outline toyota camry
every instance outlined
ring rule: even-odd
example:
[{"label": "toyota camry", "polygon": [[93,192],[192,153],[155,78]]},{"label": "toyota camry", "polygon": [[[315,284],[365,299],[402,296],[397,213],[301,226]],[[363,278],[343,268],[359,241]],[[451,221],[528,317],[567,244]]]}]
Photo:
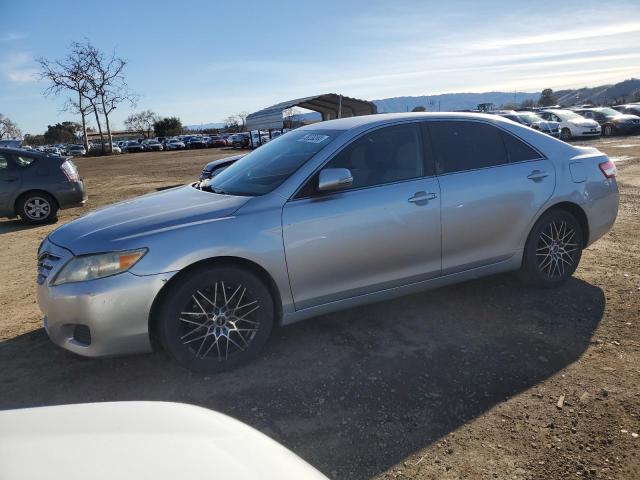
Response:
[{"label": "toyota camry", "polygon": [[516,271],[528,285],[557,288],[575,272],[583,249],[602,237],[613,226],[619,206],[615,164],[595,148],[573,146],[498,116],[469,113],[410,113],[363,116],[320,122],[287,133],[236,161],[211,179],[143,196],[103,208],[58,228],[44,240],[38,251],[38,302],[44,314],[44,327],[53,342],[78,354],[95,357],[161,349],[190,370],[214,372],[231,368],[256,356],[274,328],[329,312],[501,272]]}]

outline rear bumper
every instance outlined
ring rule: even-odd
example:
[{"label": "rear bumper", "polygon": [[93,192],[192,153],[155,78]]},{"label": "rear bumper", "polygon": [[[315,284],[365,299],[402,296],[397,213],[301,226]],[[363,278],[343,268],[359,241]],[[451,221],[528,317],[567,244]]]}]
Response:
[{"label": "rear bumper", "polygon": [[82,180],[75,182],[66,182],[59,184],[54,192],[54,195],[58,203],[60,209],[72,208],[82,206],[86,203],[88,196],[84,183]]}]

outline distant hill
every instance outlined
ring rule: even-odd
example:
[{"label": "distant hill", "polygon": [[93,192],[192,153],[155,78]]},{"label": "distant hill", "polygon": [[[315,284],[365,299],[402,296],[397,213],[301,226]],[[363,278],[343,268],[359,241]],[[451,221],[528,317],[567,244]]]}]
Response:
[{"label": "distant hill", "polygon": [[493,103],[497,106],[509,103],[514,103],[514,97],[517,104],[527,100],[537,101],[540,96],[539,92],[533,93],[515,92],[487,92],[485,93],[454,93],[424,96],[411,96],[397,97],[375,100],[372,101],[377,105],[379,113],[403,112],[410,111],[415,107],[419,106],[423,106],[429,111],[452,111],[476,108],[479,103]]},{"label": "distant hill", "polygon": [[[540,92],[501,92],[495,91],[482,93],[451,93],[435,95],[393,97],[391,98],[372,100],[377,105],[379,113],[393,113],[410,111],[417,106],[423,106],[429,111],[451,111],[473,109],[480,103],[494,103],[496,107],[514,103],[519,104],[527,100],[537,101],[540,97]],[[587,103],[598,105],[608,105],[636,101],[640,101],[640,79],[633,78],[615,84],[575,89],[567,89],[554,92],[559,104],[565,106]],[[207,123],[209,124],[191,125],[184,127],[190,130],[200,130],[210,128],[223,128],[225,123]],[[320,121],[320,114],[315,112],[296,115],[297,119]]]},{"label": "distant hill", "polygon": [[188,125],[184,126],[184,129],[188,130],[199,131],[197,130],[214,129],[220,129],[225,127],[225,123],[221,122],[216,122],[218,123],[211,123],[192,125]]},{"label": "distant hill", "polygon": [[590,103],[597,105],[603,105],[616,104],[640,100],[640,79],[636,79],[632,78],[612,85],[604,85],[596,87],[586,87],[578,89],[566,90],[562,90],[554,92],[559,104],[568,106],[576,104]]}]

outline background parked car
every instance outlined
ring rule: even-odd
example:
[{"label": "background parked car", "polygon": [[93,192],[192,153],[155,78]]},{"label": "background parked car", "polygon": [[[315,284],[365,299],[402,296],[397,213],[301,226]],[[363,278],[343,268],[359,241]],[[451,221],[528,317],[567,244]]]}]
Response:
[{"label": "background parked car", "polygon": [[593,119],[601,125],[603,136],[611,136],[621,134],[635,133],[640,131],[640,117],[636,115],[623,114],[618,111],[608,107],[593,107],[591,108],[581,108],[573,110],[577,113],[589,119]]},{"label": "background parked car", "polygon": [[68,150],[68,154],[74,156],[82,156],[86,154],[86,150],[85,150],[84,146],[80,145],[71,145]]},{"label": "background parked car", "polygon": [[180,140],[176,138],[172,138],[170,139],[166,139],[164,143],[163,144],[165,150],[180,150],[185,149],[185,143]]},{"label": "background parked car", "polygon": [[601,132],[601,127],[596,121],[587,119],[573,111],[564,109],[545,109],[536,113],[541,117],[546,120],[559,123],[560,127],[560,139],[567,141],[573,138],[579,138],[600,136]]},{"label": "background parked car", "polygon": [[154,139],[147,139],[142,142],[146,151],[162,151],[164,150],[163,146],[158,140]]},{"label": "background parked car", "polygon": [[547,121],[534,113],[526,111],[521,112],[511,111],[504,112],[496,112],[496,114],[516,122],[530,127],[557,138],[560,134],[560,124],[557,122]]},{"label": "background parked car", "polygon": [[130,153],[141,152],[145,150],[145,146],[142,144],[136,141],[127,141],[124,145],[124,151],[128,153]]},{"label": "background parked car", "polygon": [[246,148],[250,146],[250,142],[249,137],[247,134],[235,134],[228,138],[231,143],[231,145],[234,149],[237,148]]},{"label": "background parked car", "polygon": [[62,152],[56,147],[46,147],[44,150],[45,153],[52,155],[61,156],[62,154]]},{"label": "background parked car", "polygon": [[620,105],[612,107],[614,109],[619,112],[624,114],[628,114],[640,116],[640,104],[627,104],[625,105]]},{"label": "background parked car", "polygon": [[210,179],[214,177],[220,173],[229,166],[231,165],[244,156],[245,154],[236,155],[213,161],[207,164],[203,169],[200,175],[199,180],[201,181]]},{"label": "background parked car", "polygon": [[216,135],[214,136],[209,137],[208,143],[210,147],[223,147],[227,146],[227,142],[226,141],[222,136]]},{"label": "background parked car", "polygon": [[58,209],[70,208],[83,205],[88,200],[84,184],[80,178],[76,167],[70,159],[17,149],[10,149],[0,148],[0,216],[7,217],[19,216],[28,223],[37,224],[47,223],[56,219]]},{"label": "background parked car", "polygon": [[207,147],[207,144],[205,140],[201,137],[193,136],[195,137],[192,137],[187,141],[186,146],[188,149],[205,148]]}]

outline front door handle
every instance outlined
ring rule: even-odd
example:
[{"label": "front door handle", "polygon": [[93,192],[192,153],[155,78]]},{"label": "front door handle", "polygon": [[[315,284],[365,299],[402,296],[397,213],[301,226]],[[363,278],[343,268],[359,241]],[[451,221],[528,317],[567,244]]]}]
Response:
[{"label": "front door handle", "polygon": [[549,176],[549,173],[544,171],[538,170],[534,170],[526,177],[529,179],[533,181],[539,181],[545,178],[545,177]]},{"label": "front door handle", "polygon": [[437,198],[437,195],[434,193],[429,193],[422,191],[418,191],[420,192],[416,192],[413,196],[408,199],[408,202],[412,203],[416,203],[425,202]]},{"label": "front door handle", "polygon": [[11,175],[6,177],[5,176],[5,181],[9,183],[16,181],[20,178],[19,177]]}]

